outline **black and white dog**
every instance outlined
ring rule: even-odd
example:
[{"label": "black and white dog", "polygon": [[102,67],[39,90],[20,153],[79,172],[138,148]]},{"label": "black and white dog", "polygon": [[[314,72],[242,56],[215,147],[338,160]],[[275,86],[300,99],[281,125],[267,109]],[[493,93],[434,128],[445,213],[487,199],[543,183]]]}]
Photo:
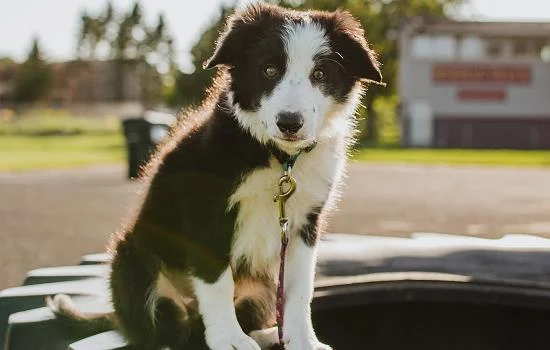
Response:
[{"label": "black and white dog", "polygon": [[282,171],[281,163],[302,151],[292,171],[298,187],[287,203],[290,235],[285,280],[285,308],[284,339],[287,350],[318,350],[331,348],[318,341],[313,329],[310,314],[316,256],[316,244],[327,212],[333,204],[346,162],[348,148],[354,132],[354,114],[359,102],[364,82],[381,82],[379,65],[359,23],[348,12],[300,12],[263,4],[249,6],[231,17],[213,55],[205,64],[206,68],[221,67],[203,107],[188,114],[157,153],[148,168],[148,188],[140,210],[132,224],[113,238],[111,284],[114,314],[92,316],[77,312],[66,297],[58,297],[49,302],[59,315],[92,325],[116,324],[130,340],[146,349],[228,349],[251,350],[264,346],[261,331],[275,324],[275,293],[281,243],[277,206],[273,200]]}]

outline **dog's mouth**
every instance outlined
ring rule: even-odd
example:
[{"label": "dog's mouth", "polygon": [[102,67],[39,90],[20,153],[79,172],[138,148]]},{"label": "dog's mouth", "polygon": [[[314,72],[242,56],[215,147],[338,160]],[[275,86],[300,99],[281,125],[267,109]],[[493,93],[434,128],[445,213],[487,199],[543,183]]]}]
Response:
[{"label": "dog's mouth", "polygon": [[297,134],[285,134],[285,135],[278,137],[276,137],[278,140],[286,142],[298,142],[307,140],[304,137],[296,135]]},{"label": "dog's mouth", "polygon": [[282,136],[278,136],[273,139],[278,148],[285,152],[289,154],[293,154],[301,150],[306,149],[312,145],[316,144],[316,140],[307,139],[307,138],[303,136],[293,135],[284,135]]}]

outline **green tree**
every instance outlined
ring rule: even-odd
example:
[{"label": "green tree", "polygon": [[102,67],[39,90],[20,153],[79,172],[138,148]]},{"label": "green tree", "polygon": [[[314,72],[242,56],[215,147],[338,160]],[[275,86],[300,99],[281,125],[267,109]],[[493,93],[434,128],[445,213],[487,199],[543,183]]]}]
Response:
[{"label": "green tree", "polygon": [[203,70],[202,65],[210,56],[213,52],[217,38],[224,27],[226,18],[234,11],[234,7],[228,6],[222,6],[219,16],[202,34],[191,50],[192,62],[195,68],[192,73],[179,72],[176,78],[175,87],[172,94],[169,95],[167,102],[172,105],[188,106],[197,104],[205,97],[205,93],[212,81],[215,71],[213,70]]},{"label": "green tree", "polygon": [[[77,49],[78,57],[82,59],[95,60],[99,58],[97,49],[100,44],[108,49],[107,57],[113,60],[115,67],[115,100],[124,100],[125,76],[130,72],[141,74],[142,81],[147,83],[142,85],[142,100],[157,100],[161,94],[159,87],[161,74],[167,74],[174,71],[174,60],[173,39],[168,30],[164,15],[160,14],[156,24],[149,27],[145,22],[141,5],[139,1],[135,1],[127,12],[116,12],[110,0],[101,14],[95,16],[83,11],[80,18],[80,30]],[[144,67],[136,69],[140,65]]]},{"label": "green tree", "polygon": [[52,76],[50,68],[43,58],[38,38],[34,38],[32,42],[32,47],[25,62],[18,68],[14,78],[13,96],[14,102],[35,102],[47,96],[50,90],[52,80]]},{"label": "green tree", "polygon": [[111,41],[108,35],[109,28],[114,25],[116,20],[113,6],[111,2],[108,2],[106,7],[102,14],[96,17],[89,15],[85,10],[80,16],[80,27],[77,46],[77,56],[82,59],[88,59],[92,60],[98,58],[97,48],[100,43],[111,46]]}]

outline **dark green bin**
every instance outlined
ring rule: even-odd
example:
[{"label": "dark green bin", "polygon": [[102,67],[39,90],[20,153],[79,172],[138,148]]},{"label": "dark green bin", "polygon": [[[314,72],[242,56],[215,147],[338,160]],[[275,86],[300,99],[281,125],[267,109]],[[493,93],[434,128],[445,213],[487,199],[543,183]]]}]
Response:
[{"label": "dark green bin", "polygon": [[141,168],[149,159],[156,146],[168,133],[169,128],[175,120],[173,114],[161,112],[156,112],[150,111],[144,113],[143,117],[133,117],[127,118],[122,121],[124,134],[126,141],[128,167],[127,174],[130,179],[139,177]]}]

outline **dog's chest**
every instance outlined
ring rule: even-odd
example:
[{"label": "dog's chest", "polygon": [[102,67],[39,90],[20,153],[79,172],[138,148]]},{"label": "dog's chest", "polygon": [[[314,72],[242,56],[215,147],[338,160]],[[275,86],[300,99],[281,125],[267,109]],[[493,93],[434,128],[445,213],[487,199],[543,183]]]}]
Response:
[{"label": "dog's chest", "polygon": [[[278,218],[279,213],[277,204],[273,199],[278,190],[278,181],[282,174],[281,165],[273,158],[270,162],[270,167],[256,170],[247,176],[232,195],[230,201],[230,205],[238,205],[238,211],[231,253],[232,266],[245,262],[252,273],[260,273],[271,272],[278,262],[280,246],[280,228]],[[301,155],[297,161],[291,175],[296,179],[297,187],[293,195],[286,203],[286,209],[290,224],[291,244],[293,239],[307,222],[307,216],[315,208],[322,207],[327,200],[332,187],[343,167],[344,160],[336,156],[334,150],[319,146],[310,153]]]}]

